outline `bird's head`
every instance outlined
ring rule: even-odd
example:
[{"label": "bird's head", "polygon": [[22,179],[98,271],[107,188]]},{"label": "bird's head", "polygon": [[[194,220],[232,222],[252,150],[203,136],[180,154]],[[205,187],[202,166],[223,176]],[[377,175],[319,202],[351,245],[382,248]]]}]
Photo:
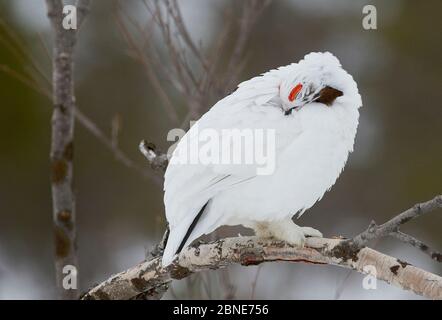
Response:
[{"label": "bird's head", "polygon": [[307,55],[297,64],[292,67],[284,78],[279,87],[283,108],[286,114],[290,114],[293,110],[298,110],[312,102],[321,103],[327,107],[331,107],[337,102],[345,98],[344,96],[348,94],[352,98],[358,99],[358,108],[361,104],[356,84],[353,79],[346,71],[342,69],[341,65],[337,58],[329,52],[323,53],[311,53]]}]

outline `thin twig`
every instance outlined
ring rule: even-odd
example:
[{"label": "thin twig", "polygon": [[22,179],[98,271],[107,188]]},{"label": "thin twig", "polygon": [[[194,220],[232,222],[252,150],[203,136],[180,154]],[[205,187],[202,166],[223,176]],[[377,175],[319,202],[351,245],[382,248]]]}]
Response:
[{"label": "thin twig", "polygon": [[399,240],[405,243],[407,243],[419,249],[429,256],[434,260],[440,262],[442,262],[442,257],[441,253],[435,251],[427,246],[426,244],[419,240],[407,234],[400,231],[398,231],[390,233],[390,236],[394,237]]},{"label": "thin twig", "polygon": [[424,214],[431,212],[438,208],[442,208],[442,195],[438,195],[432,199],[423,203],[416,204],[411,208],[399,214],[383,224],[378,226],[373,220],[367,229],[353,238],[343,241],[340,246],[336,247],[335,251],[340,253],[343,257],[350,258],[354,257],[357,252],[371,241],[377,239],[389,236],[393,236],[396,238],[414,246],[420,246],[420,249],[431,255],[433,259],[440,262],[441,261],[440,254],[431,250],[424,244],[420,241],[411,237],[403,233],[399,233],[399,229],[401,225]]},{"label": "thin twig", "polygon": [[231,57],[226,70],[226,79],[224,83],[224,87],[228,88],[232,88],[232,83],[234,83],[239,72],[238,66],[243,57],[244,52],[250,35],[254,25],[257,20],[263,11],[271,2],[271,0],[248,0],[244,2],[244,6],[242,10],[242,15],[239,22],[239,29],[238,36],[234,45],[234,50]]},{"label": "thin twig", "polygon": [[[220,65],[218,57],[211,56],[211,63],[202,50],[193,40],[184,22],[178,1],[172,0],[151,1],[143,1],[152,19],[158,27],[163,39],[171,63],[155,64],[164,75],[168,77],[169,81],[183,97],[187,104],[188,111],[180,127],[187,127],[187,122],[191,119],[196,119],[216,100],[230,92],[237,76],[245,64],[243,57],[244,50],[254,24],[261,13],[270,2],[269,0],[264,1],[250,0],[241,2],[243,16],[240,20],[240,29],[238,33],[237,43],[233,46],[233,51],[227,63],[228,67],[220,74],[215,73]],[[228,34],[232,32],[231,23],[227,21],[226,26],[221,33],[218,40],[213,43],[220,50],[215,50],[216,54],[228,47],[229,39]],[[192,60],[197,62],[196,67],[188,63],[187,52],[192,55]],[[172,66],[172,70],[170,70],[164,66]],[[152,52],[150,60],[154,61]],[[135,23],[136,29],[140,29]]]},{"label": "thin twig", "polygon": [[114,154],[115,159],[123,164],[127,167],[135,170],[143,177],[148,179],[152,181],[158,185],[162,185],[162,178],[158,175],[151,171],[147,170],[142,167],[138,165],[123,152],[119,147],[114,145],[111,139],[107,137],[105,133],[91,120],[83,113],[77,108],[75,113],[76,117],[83,126],[90,132],[105,146]]},{"label": "thin twig", "polygon": [[154,71],[151,67],[145,56],[136,43],[131,34],[127,29],[120,16],[118,13],[123,11],[120,8],[115,15],[117,23],[125,39],[129,46],[134,52],[144,68],[145,71],[155,90],[159,96],[171,121],[175,124],[179,123],[178,116],[176,110],[173,105]]}]

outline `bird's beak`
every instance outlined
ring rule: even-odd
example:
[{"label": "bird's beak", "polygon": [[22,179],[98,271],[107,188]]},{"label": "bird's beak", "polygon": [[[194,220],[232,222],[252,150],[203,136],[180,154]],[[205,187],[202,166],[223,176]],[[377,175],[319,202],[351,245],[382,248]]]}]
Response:
[{"label": "bird's beak", "polygon": [[290,115],[293,111],[297,111],[303,107],[303,105],[299,105],[301,106],[290,107],[292,108],[285,110],[284,115]]}]

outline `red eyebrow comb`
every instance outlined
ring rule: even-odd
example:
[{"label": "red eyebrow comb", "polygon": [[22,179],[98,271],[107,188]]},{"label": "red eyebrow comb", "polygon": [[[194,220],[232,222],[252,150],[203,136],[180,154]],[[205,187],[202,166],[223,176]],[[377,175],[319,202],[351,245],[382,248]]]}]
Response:
[{"label": "red eyebrow comb", "polygon": [[303,87],[301,83],[300,83],[296,85],[291,91],[288,97],[288,100],[292,102],[296,97],[298,93],[302,90],[302,86]]}]

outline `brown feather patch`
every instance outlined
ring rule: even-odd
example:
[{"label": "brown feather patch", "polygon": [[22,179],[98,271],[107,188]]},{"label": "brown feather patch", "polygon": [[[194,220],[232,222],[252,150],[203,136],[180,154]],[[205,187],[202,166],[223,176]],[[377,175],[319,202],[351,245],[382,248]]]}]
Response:
[{"label": "brown feather patch", "polygon": [[328,106],[329,106],[334,102],[336,98],[343,95],[343,92],[341,91],[328,86],[324,87],[319,93],[319,98],[315,101],[321,103],[322,103]]}]

